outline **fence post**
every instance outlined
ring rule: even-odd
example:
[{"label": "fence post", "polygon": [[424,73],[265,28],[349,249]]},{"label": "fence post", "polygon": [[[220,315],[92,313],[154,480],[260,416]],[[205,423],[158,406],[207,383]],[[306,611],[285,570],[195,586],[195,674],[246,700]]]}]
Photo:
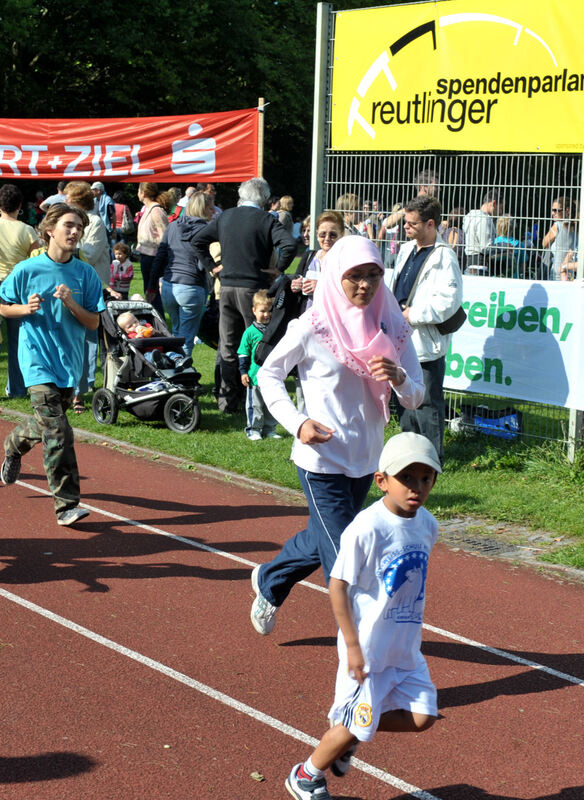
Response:
[{"label": "fence post", "polygon": [[[584,414],[581,410],[570,409],[568,440],[568,458],[571,463],[574,462],[577,449],[582,444],[582,430],[584,418]],[[580,282],[584,277],[584,167],[584,152],[582,155],[580,196],[579,219],[578,240],[578,255],[577,253],[578,264],[576,278]]]},{"label": "fence post", "polygon": [[311,166],[310,229],[310,248],[316,249],[316,218],[323,211],[325,178],[325,143],[326,121],[328,74],[328,44],[332,4],[320,2],[317,5],[316,37],[314,80],[313,129],[312,162]]}]

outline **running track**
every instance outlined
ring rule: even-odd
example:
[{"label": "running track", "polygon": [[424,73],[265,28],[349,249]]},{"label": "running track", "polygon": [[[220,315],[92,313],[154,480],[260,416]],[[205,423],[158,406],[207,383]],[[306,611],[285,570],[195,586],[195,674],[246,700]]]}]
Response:
[{"label": "running track", "polygon": [[[0,665],[2,677],[2,750],[0,754],[0,799],[5,800],[272,800],[289,797],[282,784],[292,765],[304,758],[325,728],[336,672],[335,628],[320,574],[295,590],[280,614],[272,637],[258,637],[249,624],[251,566],[270,558],[304,520],[304,508],[294,498],[122,452],[104,446],[77,443],[84,502],[93,512],[75,531],[56,526],[38,449],[25,458],[19,484],[1,488]],[[529,569],[453,551],[438,544],[431,559],[424,648],[439,695],[441,718],[429,732],[418,735],[382,735],[360,750],[358,764],[344,780],[329,779],[331,796],[348,800],[584,800],[582,711],[584,707],[584,585],[561,582]],[[2,420],[1,439],[11,426]]]}]

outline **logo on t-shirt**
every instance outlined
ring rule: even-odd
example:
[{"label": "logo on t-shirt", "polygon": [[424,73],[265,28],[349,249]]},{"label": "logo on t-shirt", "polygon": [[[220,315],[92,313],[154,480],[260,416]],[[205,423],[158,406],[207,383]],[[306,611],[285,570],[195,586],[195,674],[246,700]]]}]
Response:
[{"label": "logo on t-shirt", "polygon": [[427,553],[419,549],[410,550],[406,547],[403,552],[382,564],[382,570],[384,587],[390,601],[384,615],[384,619],[390,619],[399,623],[412,623],[421,624],[422,620],[425,594],[425,585],[428,561]]}]

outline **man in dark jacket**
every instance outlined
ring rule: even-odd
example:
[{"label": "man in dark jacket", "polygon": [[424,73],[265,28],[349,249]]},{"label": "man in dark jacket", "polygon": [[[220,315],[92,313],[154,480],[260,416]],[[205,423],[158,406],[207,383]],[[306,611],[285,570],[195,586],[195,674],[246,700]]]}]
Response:
[{"label": "man in dark jacket", "polygon": [[[213,220],[193,238],[192,243],[203,262],[221,281],[219,327],[221,367],[221,386],[218,399],[219,408],[226,413],[236,412],[242,392],[237,352],[243,331],[253,323],[252,300],[255,291],[268,287],[273,277],[284,272],[296,255],[296,243],[274,216],[263,210],[270,197],[270,187],[263,178],[255,178],[241,184],[239,188],[240,203],[237,207],[229,209]],[[218,266],[210,257],[209,246],[214,242],[219,242],[221,249],[221,261]],[[275,267],[269,267],[276,248],[278,252]]]}]

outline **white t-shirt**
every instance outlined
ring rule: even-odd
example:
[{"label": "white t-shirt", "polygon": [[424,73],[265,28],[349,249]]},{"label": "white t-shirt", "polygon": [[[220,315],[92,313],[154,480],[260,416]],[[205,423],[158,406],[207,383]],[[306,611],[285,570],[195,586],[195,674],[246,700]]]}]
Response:
[{"label": "white t-shirt", "polygon": [[[289,323],[287,331],[258,372],[258,382],[263,399],[273,416],[295,437],[301,425],[309,417],[336,431],[331,439],[321,444],[308,445],[295,438],[291,458],[298,467],[315,473],[340,474],[353,478],[363,477],[376,471],[383,443],[384,421],[366,381],[343,365],[317,339],[307,318],[303,316]],[[414,408],[422,401],[424,391],[422,371],[410,339],[401,358],[401,364],[407,375],[403,384],[394,390],[403,407]],[[306,413],[299,413],[288,395],[284,381],[296,365],[304,396]]]},{"label": "white t-shirt", "polygon": [[[414,518],[403,518],[393,514],[381,499],[358,514],[342,534],[339,553],[330,575],[349,584],[348,592],[363,654],[370,672],[380,672],[389,666],[407,670],[414,669],[420,652],[426,578],[429,555],[438,535],[438,526],[434,517],[424,508],[420,508]],[[341,631],[338,636],[338,650],[341,661],[347,661],[346,646]]]}]

